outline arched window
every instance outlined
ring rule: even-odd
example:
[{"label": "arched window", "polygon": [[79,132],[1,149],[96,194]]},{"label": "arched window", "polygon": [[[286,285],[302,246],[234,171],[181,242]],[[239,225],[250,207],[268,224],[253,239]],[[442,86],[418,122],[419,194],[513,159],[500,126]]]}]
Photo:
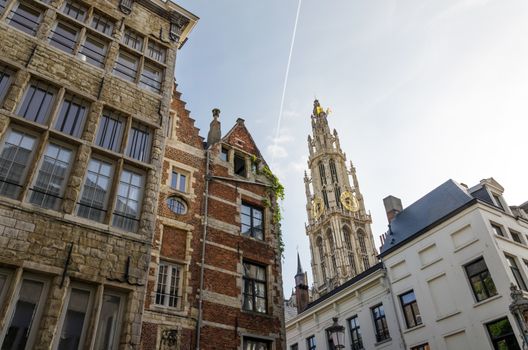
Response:
[{"label": "arched window", "polygon": [[335,162],[333,159],[330,159],[329,163],[330,167],[331,175],[333,183],[338,183],[338,179]]},{"label": "arched window", "polygon": [[343,226],[343,232],[345,244],[348,251],[348,261],[350,269],[352,275],[355,275],[357,272],[354,256],[352,244],[351,232],[347,226]]},{"label": "arched window", "polygon": [[337,264],[335,255],[336,249],[334,242],[332,231],[329,229],[326,234],[329,245],[330,251],[331,256],[330,254],[333,269],[336,275],[337,275],[338,270],[337,269]]},{"label": "arched window", "polygon": [[334,190],[336,203],[338,207],[341,207],[341,203],[340,199],[341,193],[340,187],[336,184],[334,186]]},{"label": "arched window", "polygon": [[322,191],[324,204],[325,204],[325,208],[328,209],[329,207],[329,203],[328,196],[326,190],[323,189]]},{"label": "arched window", "polygon": [[322,186],[327,184],[326,178],[325,167],[323,162],[321,160],[318,164],[321,181]]},{"label": "arched window", "polygon": [[316,243],[319,255],[319,258],[321,266],[321,271],[323,279],[324,284],[325,283],[327,279],[325,261],[324,256],[323,243],[322,238],[319,236],[316,241]]},{"label": "arched window", "polygon": [[349,251],[353,251],[352,250],[351,233],[347,226],[343,226],[343,233],[346,247]]},{"label": "arched window", "polygon": [[357,233],[359,243],[361,252],[362,254],[362,259],[364,267],[365,270],[369,268],[370,267],[370,263],[368,259],[368,255],[365,240],[365,234],[362,230],[358,230]]},{"label": "arched window", "polygon": [[367,250],[365,240],[365,235],[363,231],[358,229],[357,234],[360,247],[360,250],[362,254],[367,254]]}]

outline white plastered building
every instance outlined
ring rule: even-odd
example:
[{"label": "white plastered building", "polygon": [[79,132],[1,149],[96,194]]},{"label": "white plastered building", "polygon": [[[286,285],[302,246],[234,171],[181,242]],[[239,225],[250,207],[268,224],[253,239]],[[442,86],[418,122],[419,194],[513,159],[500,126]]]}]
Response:
[{"label": "white plastered building", "polygon": [[[391,196],[384,200],[390,222],[389,230],[383,237],[379,264],[350,280],[335,290],[308,304],[307,308],[286,322],[288,349],[332,349],[326,330],[332,323],[332,317],[338,317],[339,323],[345,327],[345,349],[384,349],[439,350],[494,349],[507,350],[526,349],[526,322],[528,318],[528,214],[528,202],[518,207],[509,207],[503,195],[504,189],[491,177],[470,188],[449,180],[403,210],[400,200]],[[385,336],[379,321],[376,306],[383,305],[385,321],[389,336]],[[316,342],[316,348],[310,347],[312,335]]]}]

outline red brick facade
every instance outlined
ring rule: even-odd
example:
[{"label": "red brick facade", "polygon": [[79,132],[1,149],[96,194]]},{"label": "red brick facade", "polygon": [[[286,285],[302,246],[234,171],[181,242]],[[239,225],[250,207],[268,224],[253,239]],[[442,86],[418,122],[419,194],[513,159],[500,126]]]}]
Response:
[{"label": "red brick facade", "polygon": [[[152,250],[142,331],[142,349],[197,349],[197,324],[201,323],[199,349],[243,349],[244,339],[268,344],[268,350],[284,349],[285,342],[281,266],[280,255],[271,210],[264,205],[266,199],[270,199],[268,180],[252,169],[252,158],[256,157],[266,164],[241,118],[221,141],[213,145],[208,153],[204,141],[180,98],[180,93],[175,90],[172,103],[172,119],[165,151],[158,209],[158,217]],[[265,312],[248,311],[243,308],[243,288],[244,262],[265,268]],[[241,208],[242,202],[263,211],[263,240],[241,234]],[[176,198],[187,206],[186,213],[177,214],[169,207],[168,198]],[[204,227],[207,220],[207,231],[203,272],[203,292],[200,294],[200,282]],[[234,156],[245,161],[246,169],[245,176],[234,174]],[[207,218],[205,212],[206,165],[209,152],[210,172],[207,203]],[[162,265],[167,266],[165,283],[160,283],[160,270]],[[182,178],[172,172],[185,175],[185,186],[180,188]],[[221,149],[228,153],[227,161],[221,159]],[[200,297],[202,301],[202,315],[200,319]],[[173,281],[177,292],[169,287]],[[173,183],[173,175],[179,182]],[[167,296],[159,291],[168,291]]]}]

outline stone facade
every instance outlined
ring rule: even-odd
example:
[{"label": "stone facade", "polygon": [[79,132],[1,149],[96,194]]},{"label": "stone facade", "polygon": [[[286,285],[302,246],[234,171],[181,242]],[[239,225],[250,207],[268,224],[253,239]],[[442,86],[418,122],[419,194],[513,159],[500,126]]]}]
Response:
[{"label": "stone facade", "polygon": [[[276,203],[269,190],[269,179],[254,170],[266,164],[241,118],[222,139],[208,145],[204,141],[180,98],[180,94],[175,90],[172,103],[172,121],[169,127],[163,169],[156,227],[150,265],[143,323],[142,349],[250,349],[253,341],[269,349],[283,349],[285,343],[281,266],[276,227],[273,223],[271,210],[265,203]],[[254,291],[244,283],[248,264],[261,267],[264,271],[262,297],[264,307],[258,310],[244,302]],[[262,236],[251,234],[242,229],[242,208],[248,205],[263,213]],[[215,109],[214,114],[218,118],[219,111]],[[220,128],[215,119],[214,128]],[[173,282],[175,289],[168,287]]]},{"label": "stone facade", "polygon": [[[0,5],[0,67],[1,73],[0,146],[0,342],[3,348],[49,349],[75,341],[82,348],[132,349],[139,347],[142,318],[141,310],[145,296],[153,235],[155,231],[159,185],[165,145],[165,129],[168,122],[177,49],[198,19],[175,4],[156,1],[93,1],[75,2],[67,0],[29,1],[10,0]],[[73,321],[74,316],[82,315],[80,324]],[[114,134],[105,134],[113,126]],[[32,318],[26,319],[28,309]]]},{"label": "stone facade", "polygon": [[[376,264],[378,260],[371,229],[371,218],[364,205],[364,201],[360,190],[355,168],[350,162],[350,169],[346,164],[346,154],[341,150],[337,130],[331,132],[328,124],[327,115],[316,99],[311,119],[313,135],[308,136],[308,144],[309,154],[308,165],[311,177],[306,173],[304,179],[307,204],[308,223],[305,229],[310,241],[313,280],[314,284],[313,297],[315,298],[330,291],[361,272]],[[354,182],[350,184],[350,176]]]}]

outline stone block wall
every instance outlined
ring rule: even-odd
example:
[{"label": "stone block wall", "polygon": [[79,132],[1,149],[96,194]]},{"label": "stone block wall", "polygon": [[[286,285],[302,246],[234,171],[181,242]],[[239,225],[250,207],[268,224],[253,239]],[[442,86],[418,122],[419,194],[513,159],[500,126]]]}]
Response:
[{"label": "stone block wall", "polygon": [[[67,0],[37,1],[23,2],[41,12],[36,34],[32,36],[12,27],[11,19],[19,4],[19,0],[9,0],[0,16],[0,65],[13,72],[0,99],[0,156],[0,162],[4,162],[7,155],[5,140],[14,129],[34,136],[36,140],[25,173],[19,184],[20,192],[17,196],[0,195],[0,279],[4,278],[5,284],[0,286],[0,345],[6,339],[19,296],[22,283],[27,276],[43,281],[45,287],[38,304],[27,344],[28,349],[49,349],[57,346],[64,322],[72,285],[80,285],[90,291],[90,302],[84,325],[83,348],[92,348],[96,344],[102,309],[109,292],[119,295],[121,300],[116,335],[120,349],[135,349],[139,347],[147,279],[156,220],[160,179],[169,113],[177,48],[180,43],[169,38],[170,21],[182,19],[184,24],[180,36],[198,19],[171,3],[145,1],[133,2],[131,14],[123,13],[119,7],[119,1],[86,0],[80,3],[88,10],[84,22],[69,18],[64,12]],[[150,39],[166,49],[161,88],[159,93],[148,91],[139,84],[123,80],[113,73],[119,51],[125,45],[121,41],[125,27],[133,29],[143,38],[145,47]],[[29,198],[42,165],[45,149],[51,139],[72,151],[64,181],[61,205],[56,208],[48,209],[30,203]],[[112,165],[108,197],[108,210],[101,223],[77,216],[89,161],[95,155]],[[104,66],[100,68],[49,44],[58,20],[79,28],[80,33],[88,32],[108,43]],[[112,221],[121,172],[125,169],[134,169],[144,176],[139,203],[138,230],[125,230],[113,226]],[[19,109],[30,84],[37,79],[56,88],[48,120],[42,124],[19,116]],[[54,123],[57,119],[65,93],[74,94],[85,101],[88,108],[80,137],[75,137],[55,129]],[[94,144],[103,109],[116,110],[124,116],[124,139],[118,153]],[[146,162],[125,155],[126,138],[133,122],[139,122],[149,130],[151,143]],[[96,34],[88,21],[94,13],[101,13],[115,21],[111,35]],[[136,52],[142,65],[148,55],[146,47],[142,53]]]}]

